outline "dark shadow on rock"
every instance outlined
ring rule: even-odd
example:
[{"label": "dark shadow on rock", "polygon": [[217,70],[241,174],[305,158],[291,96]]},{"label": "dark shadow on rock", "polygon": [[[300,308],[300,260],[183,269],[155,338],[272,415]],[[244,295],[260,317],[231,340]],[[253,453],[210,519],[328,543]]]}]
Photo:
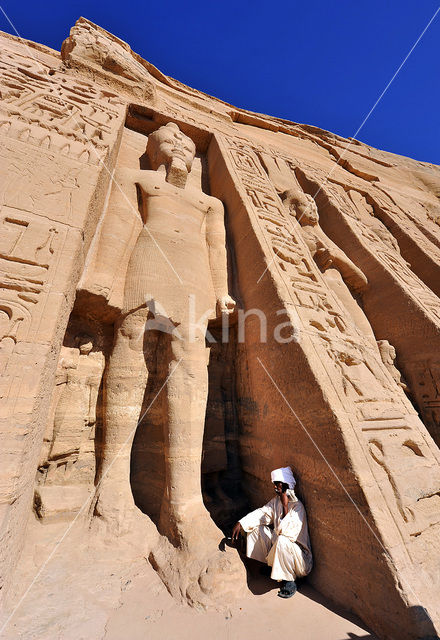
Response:
[{"label": "dark shadow on rock", "polygon": [[279,589],[280,585],[279,583],[273,580],[267,575],[265,575],[264,569],[267,565],[246,557],[240,554],[247,573],[247,585],[250,591],[255,595],[262,595],[267,592]]},{"label": "dark shadow on rock", "polygon": [[244,565],[247,573],[247,585],[250,591],[255,595],[261,595],[275,589],[279,589],[280,584],[270,578],[270,574],[271,568],[265,564],[246,557],[244,551],[245,547],[243,538],[239,538],[239,542],[233,543],[230,538],[224,537],[218,545],[220,551],[225,552],[227,546],[235,549]]},{"label": "dark shadow on rock", "polygon": [[208,370],[208,378],[209,384],[205,420],[201,468],[202,474],[202,493],[205,506],[216,524],[227,536],[231,531],[238,519],[251,510],[242,485],[242,473],[240,453],[240,424],[238,408],[239,400],[237,389],[237,329],[235,325],[228,326],[227,342],[223,341],[222,325],[209,323],[208,334],[215,342],[206,341],[210,351]]},{"label": "dark shadow on rock", "polygon": [[409,607],[409,613],[414,622],[417,629],[417,640],[439,640],[440,637],[437,633],[430,616],[425,608],[420,605]]},{"label": "dark shadow on rock", "polygon": [[[225,536],[219,545],[219,549],[224,551],[227,545],[236,548],[246,569],[247,575],[247,585],[252,594],[257,596],[262,595],[271,591],[277,591],[280,587],[280,583],[271,579],[270,574],[271,569],[265,564],[246,557],[244,552],[245,548],[245,541],[243,537],[239,538],[238,546]],[[297,579],[298,592],[321,605],[330,611],[363,629],[366,633],[362,635],[358,635],[352,632],[347,632],[347,636],[340,640],[380,640],[377,636],[372,634],[362,621],[354,614],[333,602],[315,590],[312,586],[307,583],[307,578],[303,579]],[[426,636],[426,640],[435,640],[438,636]]]},{"label": "dark shadow on rock", "polygon": [[166,382],[169,371],[168,367],[171,357],[171,342],[170,335],[158,330],[149,329],[145,331],[143,348],[148,377],[138,423],[132,445],[130,479],[133,496],[136,505],[142,512],[150,517],[156,526],[159,526],[161,506],[166,489],[164,427],[168,411],[167,402]]}]

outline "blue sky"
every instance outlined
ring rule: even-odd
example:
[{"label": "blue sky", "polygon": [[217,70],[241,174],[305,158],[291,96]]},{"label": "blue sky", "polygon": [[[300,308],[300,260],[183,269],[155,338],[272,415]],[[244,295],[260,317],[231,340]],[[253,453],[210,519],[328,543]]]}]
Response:
[{"label": "blue sky", "polygon": [[[166,73],[189,85],[244,108],[318,126],[344,136],[353,136],[439,6],[438,1],[422,0],[347,0],[303,2],[297,0],[224,2],[163,0],[123,1],[4,0],[1,6],[21,36],[59,49],[71,26],[81,14],[128,42],[133,49]],[[440,165],[440,11],[356,138],[376,147]],[[0,29],[13,33],[13,29],[4,16],[0,14]]]}]

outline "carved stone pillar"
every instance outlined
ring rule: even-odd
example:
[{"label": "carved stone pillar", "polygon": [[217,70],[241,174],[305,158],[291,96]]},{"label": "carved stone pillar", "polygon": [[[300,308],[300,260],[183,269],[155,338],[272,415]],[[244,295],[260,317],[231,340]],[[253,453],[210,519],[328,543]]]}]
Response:
[{"label": "carved stone pillar", "polygon": [[22,545],[32,500],[34,482],[52,390],[58,355],[87,251],[101,213],[118,142],[125,108],[118,95],[65,73],[59,55],[49,50],[32,49],[16,41],[2,41],[0,65],[2,97],[0,105],[1,162],[0,207],[0,312],[1,394],[2,398],[0,430],[2,439],[1,486],[1,562],[4,581],[12,569]]}]

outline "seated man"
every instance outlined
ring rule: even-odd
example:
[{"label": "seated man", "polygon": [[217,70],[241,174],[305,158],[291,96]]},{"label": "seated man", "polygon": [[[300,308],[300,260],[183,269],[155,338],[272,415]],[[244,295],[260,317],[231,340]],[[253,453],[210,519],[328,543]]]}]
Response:
[{"label": "seated man", "polygon": [[[265,562],[272,567],[271,578],[283,583],[277,595],[283,598],[291,598],[296,591],[295,578],[307,575],[312,569],[312,557],[305,510],[304,506],[297,498],[294,492],[296,482],[290,467],[285,467],[271,471],[271,479],[275,487],[276,496],[264,506],[250,513],[237,522],[232,531],[232,541],[236,540],[242,531],[247,532],[247,556],[261,562]],[[269,528],[269,524],[273,524],[273,529]]]}]

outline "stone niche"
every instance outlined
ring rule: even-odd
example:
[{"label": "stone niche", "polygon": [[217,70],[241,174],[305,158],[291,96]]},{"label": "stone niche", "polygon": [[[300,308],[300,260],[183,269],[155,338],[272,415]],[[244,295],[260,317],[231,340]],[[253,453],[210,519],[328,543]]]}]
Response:
[{"label": "stone niche", "polygon": [[[440,240],[439,167],[380,151],[318,129],[241,110],[168,78],[113,35],[81,17],[59,52],[30,43],[32,53],[15,37],[3,35],[0,61],[2,161],[0,240],[0,335],[2,407],[1,561],[5,593],[11,587],[31,516],[43,527],[78,518],[89,540],[128,541],[150,561],[175,598],[196,606],[226,606],[246,590],[246,570],[235,549],[218,550],[235,520],[271,497],[270,470],[291,464],[307,511],[315,566],[308,579],[319,591],[360,616],[382,639],[434,638],[440,629],[438,602],[440,571],[440,317],[439,288]],[[198,339],[190,339],[189,304],[200,321]]]},{"label": "stone niche", "polygon": [[[81,342],[90,341],[83,347],[84,399],[92,394],[96,402],[93,427],[82,428],[84,455],[73,454],[77,468],[84,469],[82,482],[74,471],[74,465],[68,452],[58,456],[56,468],[51,462],[56,457],[53,453],[40,465],[38,485],[54,485],[54,474],[63,474],[67,480],[59,484],[88,485],[88,491],[92,490],[101,453],[102,440],[103,376],[105,363],[112,351],[114,334],[122,312],[125,272],[141,226],[141,219],[130,213],[129,239],[122,252],[121,263],[110,254],[108,263],[106,240],[113,232],[113,226],[120,223],[113,214],[112,195],[108,203],[107,215],[79,286],[78,294],[60,356],[59,373],[60,381],[64,369],[69,367],[65,345],[76,343],[76,355],[81,352]],[[227,338],[223,337],[221,320],[213,318],[209,321],[206,338],[208,365],[208,391],[200,462],[203,501],[217,524],[226,534],[249,506],[242,485],[242,471],[240,459],[239,428],[240,401],[237,370],[245,356],[245,347],[237,341],[237,312],[227,323]],[[164,438],[167,420],[167,400],[163,390],[169,371],[170,351],[168,335],[152,327],[145,354],[148,378],[130,455],[130,484],[136,506],[160,528],[160,513],[166,486],[165,449]],[[153,117],[140,119],[132,106],[123,131],[116,170],[130,169],[150,170],[145,153],[148,137],[146,133],[158,129]],[[205,136],[195,157],[189,180],[205,192],[210,193],[206,151],[210,136]],[[226,249],[228,269],[228,287],[237,301],[239,295],[233,246],[228,238]],[[48,499],[52,501],[52,490],[39,488],[36,493],[36,509],[41,518],[47,517],[40,503],[43,492],[47,491]],[[45,439],[47,448],[54,448],[53,407]],[[86,365],[93,369],[93,384],[97,384],[96,393],[87,387],[90,376]],[[53,403],[59,402],[60,388],[56,385]],[[71,490],[78,496],[77,488],[72,486]]]}]

